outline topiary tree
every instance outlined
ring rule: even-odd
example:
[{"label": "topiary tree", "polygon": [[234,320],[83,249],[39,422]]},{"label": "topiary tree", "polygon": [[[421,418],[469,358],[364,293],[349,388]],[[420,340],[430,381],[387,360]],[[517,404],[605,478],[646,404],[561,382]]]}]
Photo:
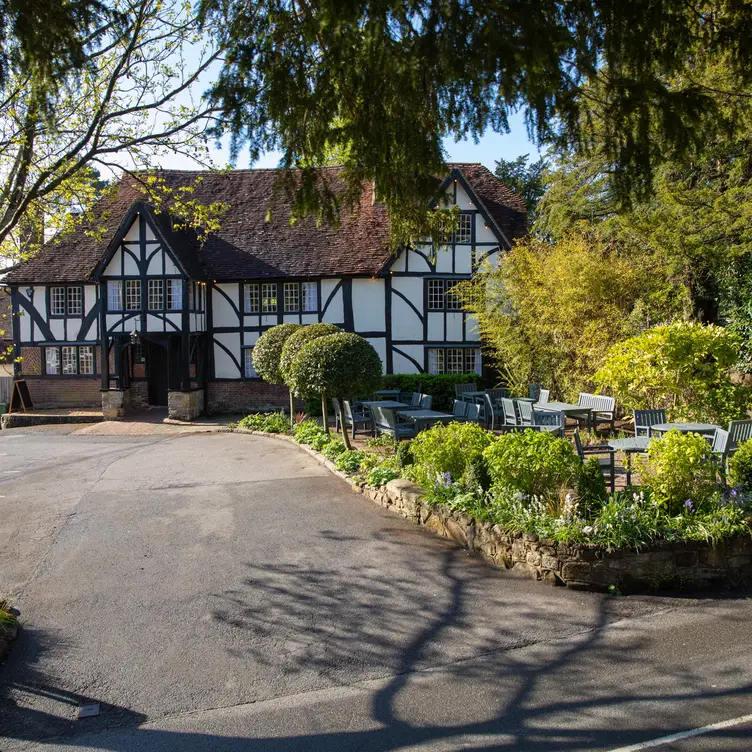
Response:
[{"label": "topiary tree", "polygon": [[351,449],[349,435],[345,425],[342,405],[343,401],[372,393],[381,384],[382,366],[380,357],[368,341],[354,333],[336,333],[313,339],[304,345],[293,359],[288,370],[289,382],[297,393],[320,393],[325,414],[325,403],[327,395],[339,397],[339,416],[346,448]]},{"label": "topiary tree", "polygon": [[[266,382],[279,385],[286,385],[280,366],[283,347],[288,338],[295,332],[302,328],[300,324],[287,323],[272,327],[262,334],[254,346],[252,353],[253,365],[256,372]],[[295,416],[293,391],[288,388],[290,405],[290,426],[294,424]]]},{"label": "topiary tree", "polygon": [[[290,368],[293,361],[304,346],[315,338],[342,332],[340,328],[333,324],[319,323],[300,327],[287,338],[283,345],[279,365],[279,371],[284,383],[290,388],[291,393],[301,397],[311,393],[299,392],[290,382]],[[325,399],[322,399],[322,415],[323,425],[327,433],[329,433]]]}]

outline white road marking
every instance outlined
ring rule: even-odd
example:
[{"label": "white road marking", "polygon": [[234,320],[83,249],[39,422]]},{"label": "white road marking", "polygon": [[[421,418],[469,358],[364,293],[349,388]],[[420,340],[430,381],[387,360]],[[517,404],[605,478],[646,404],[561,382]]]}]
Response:
[{"label": "white road marking", "polygon": [[752,722],[752,713],[738,718],[728,720],[663,737],[633,745],[612,750],[611,752],[637,752],[677,741],[710,733],[714,731],[728,728],[750,722]]}]

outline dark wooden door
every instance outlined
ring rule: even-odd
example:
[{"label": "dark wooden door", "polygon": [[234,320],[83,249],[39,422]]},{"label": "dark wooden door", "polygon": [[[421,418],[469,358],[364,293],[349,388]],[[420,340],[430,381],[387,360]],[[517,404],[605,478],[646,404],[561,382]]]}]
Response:
[{"label": "dark wooden door", "polygon": [[149,405],[163,406],[167,406],[168,402],[168,352],[166,347],[153,343],[149,343],[146,354],[147,362],[148,395]]}]

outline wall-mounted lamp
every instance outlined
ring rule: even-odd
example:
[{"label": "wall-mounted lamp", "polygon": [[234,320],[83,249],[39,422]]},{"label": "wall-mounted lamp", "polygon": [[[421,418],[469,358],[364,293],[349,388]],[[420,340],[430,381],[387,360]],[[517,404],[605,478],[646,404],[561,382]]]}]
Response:
[{"label": "wall-mounted lamp", "polygon": [[26,291],[27,296],[31,302],[32,298],[33,299],[34,292],[34,288],[33,287],[29,287]]}]

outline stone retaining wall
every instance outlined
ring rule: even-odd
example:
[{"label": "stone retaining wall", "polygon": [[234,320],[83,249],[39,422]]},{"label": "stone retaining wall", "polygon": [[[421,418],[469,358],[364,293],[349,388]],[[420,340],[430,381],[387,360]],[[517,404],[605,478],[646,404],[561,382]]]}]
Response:
[{"label": "stone retaining wall", "polygon": [[[519,575],[556,585],[565,585],[570,588],[603,591],[612,587],[624,592],[637,592],[662,588],[701,589],[712,587],[737,587],[752,583],[752,536],[741,536],[730,539],[716,548],[705,542],[661,542],[636,551],[632,549],[620,549],[609,552],[595,545],[575,545],[542,540],[534,535],[508,533],[497,525],[476,521],[443,505],[430,505],[423,500],[424,491],[412,482],[397,478],[379,489],[356,483],[320,454],[306,446],[297,444],[333,472],[351,484],[353,488],[383,507],[442,537],[449,539],[480,556],[484,561]],[[291,437],[237,429],[238,432],[256,434],[291,441]]]}]

